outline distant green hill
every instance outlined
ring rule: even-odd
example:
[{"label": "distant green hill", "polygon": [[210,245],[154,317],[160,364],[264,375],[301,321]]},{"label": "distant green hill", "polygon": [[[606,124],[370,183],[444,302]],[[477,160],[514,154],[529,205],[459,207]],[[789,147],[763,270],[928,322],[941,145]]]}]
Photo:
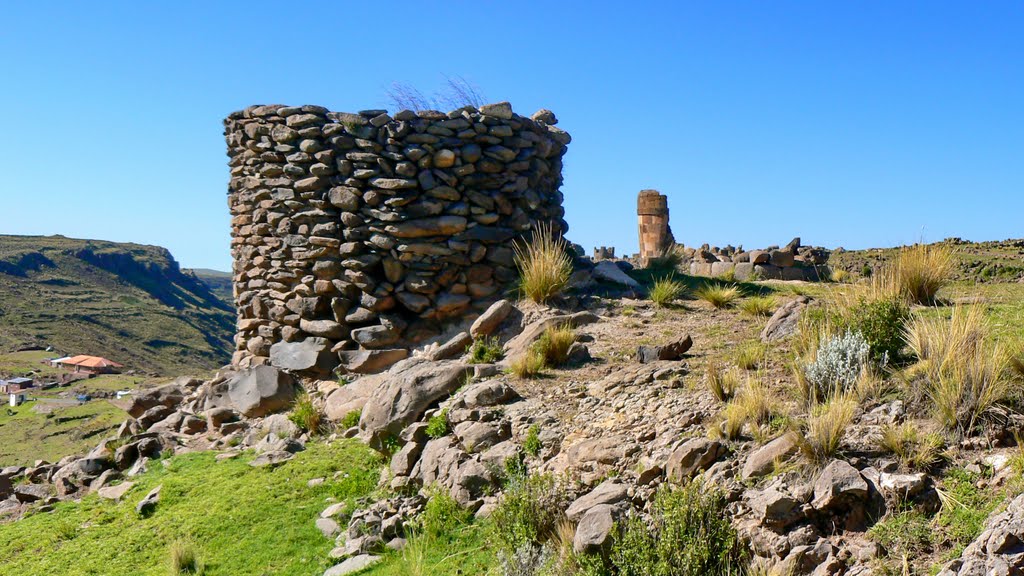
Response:
[{"label": "distant green hill", "polygon": [[231,273],[216,270],[200,268],[185,269],[186,273],[191,272],[210,288],[212,292],[225,302],[229,304],[233,304],[233,278]]},{"label": "distant green hill", "polygon": [[168,250],[162,247],[65,238],[61,236],[0,236],[0,352],[32,346],[54,346],[60,353],[102,355],[134,369],[167,374],[221,366],[230,360],[234,322],[233,308],[190,272],[182,271]]}]

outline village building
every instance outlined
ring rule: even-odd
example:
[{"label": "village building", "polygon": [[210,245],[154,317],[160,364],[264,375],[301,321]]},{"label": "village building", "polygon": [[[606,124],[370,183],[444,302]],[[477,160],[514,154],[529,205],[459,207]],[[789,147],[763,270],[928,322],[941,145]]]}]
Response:
[{"label": "village building", "polygon": [[63,368],[75,373],[102,374],[119,373],[123,365],[102,357],[83,355],[79,355],[73,357],[58,359],[58,364]]},{"label": "village building", "polygon": [[0,394],[14,394],[33,387],[34,384],[32,379],[30,378],[19,377],[6,380],[0,380]]}]

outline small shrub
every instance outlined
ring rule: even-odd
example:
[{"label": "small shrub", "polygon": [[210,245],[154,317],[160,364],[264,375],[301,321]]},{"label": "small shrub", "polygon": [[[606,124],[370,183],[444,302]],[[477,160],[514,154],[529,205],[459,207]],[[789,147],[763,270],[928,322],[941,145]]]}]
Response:
[{"label": "small shrub", "polygon": [[545,366],[545,357],[536,350],[531,348],[529,351],[512,361],[509,366],[509,372],[520,378],[526,379],[533,378],[539,375]]},{"label": "small shrub", "polygon": [[523,448],[527,454],[536,457],[540,452],[542,445],[539,437],[540,429],[539,425],[534,424],[529,427],[523,444]]},{"label": "small shrub", "polygon": [[955,261],[951,249],[946,246],[918,244],[912,247],[902,247],[893,266],[896,284],[902,293],[913,303],[927,305],[935,304],[938,291],[950,283],[955,267]]},{"label": "small shrub", "polygon": [[542,357],[545,365],[553,367],[562,365],[566,362],[570,348],[576,339],[576,334],[570,325],[564,324],[559,326],[547,328],[534,346],[536,353]]},{"label": "small shrub", "polygon": [[870,346],[860,333],[848,332],[842,335],[822,340],[817,351],[814,361],[804,367],[805,380],[803,393],[806,401],[810,404],[821,401],[834,395],[853,389],[864,371],[869,367]]},{"label": "small shrub", "polygon": [[564,520],[564,511],[571,502],[571,498],[567,488],[561,480],[550,474],[511,479],[491,517],[495,537],[501,549],[512,555],[524,545],[541,546],[555,534],[559,522]]},{"label": "small shrub", "polygon": [[421,534],[429,538],[452,538],[459,528],[469,525],[472,519],[472,512],[460,506],[456,500],[443,489],[431,489],[429,499],[418,521],[420,528]]},{"label": "small shrub", "polygon": [[308,394],[301,394],[296,400],[289,415],[289,419],[301,429],[312,435],[319,434],[324,423],[323,415],[314,405],[311,398]]},{"label": "small shrub", "polygon": [[567,285],[573,270],[568,244],[550,225],[542,225],[536,228],[529,243],[517,243],[514,248],[516,264],[520,271],[519,290],[525,297],[538,303],[545,303],[562,293]]},{"label": "small shrub", "polygon": [[658,307],[665,307],[681,297],[685,291],[685,285],[681,282],[668,275],[655,281],[649,292],[649,297]]},{"label": "small shrub", "polygon": [[633,517],[624,524],[609,556],[610,562],[618,576],[651,576],[742,574],[746,565],[746,557],[726,510],[727,501],[718,490],[697,479],[680,488],[663,487],[656,496],[652,508],[652,522],[650,526],[641,519]]},{"label": "small shrub", "polygon": [[708,370],[705,381],[708,389],[720,402],[727,402],[733,398],[739,386],[739,379],[735,372],[731,370],[724,370],[719,367],[712,367]]},{"label": "small shrub", "polygon": [[821,464],[831,459],[837,452],[847,429],[852,422],[857,408],[857,402],[848,396],[840,395],[830,399],[821,405],[813,407],[807,418],[798,431],[797,442],[804,456],[811,462],[815,464]]},{"label": "small shrub", "polygon": [[772,315],[775,311],[777,307],[777,302],[775,298],[771,296],[755,296],[744,299],[740,302],[739,307],[741,311],[749,315],[757,317],[767,317]]},{"label": "small shrub", "polygon": [[766,347],[761,343],[756,341],[746,343],[739,348],[736,355],[736,362],[737,366],[745,370],[753,370],[759,367],[765,359],[767,351]]},{"label": "small shrub", "polygon": [[844,324],[850,329],[860,333],[869,344],[872,361],[878,363],[894,362],[902,358],[905,345],[905,327],[910,318],[910,310],[904,301],[893,297],[885,298],[862,298],[846,312]]},{"label": "small shrub", "polygon": [[348,429],[353,427],[358,426],[359,422],[361,418],[361,410],[352,410],[345,415],[342,420],[341,424],[344,429]]},{"label": "small shrub", "polygon": [[475,339],[468,349],[471,364],[490,364],[495,363],[504,358],[503,348],[498,339],[494,338],[484,337]]},{"label": "small shrub", "polygon": [[730,306],[741,297],[740,289],[735,286],[725,287],[706,284],[695,291],[694,295],[698,298],[707,302],[717,309],[722,309]]},{"label": "small shrub", "polygon": [[942,438],[936,434],[925,434],[912,422],[908,421],[901,424],[887,424],[882,427],[879,447],[895,455],[903,467],[920,470],[927,470],[939,462],[942,445]]},{"label": "small shrub", "polygon": [[425,432],[427,436],[433,439],[442,438],[450,432],[450,428],[447,409],[445,408],[430,418],[427,425]]},{"label": "small shrub", "polygon": [[504,550],[499,550],[498,555],[501,576],[536,576],[543,574],[545,570],[552,562],[552,553],[551,548],[528,542],[524,542],[516,548],[511,553]]},{"label": "small shrub", "polygon": [[861,270],[861,276],[865,278],[871,278],[873,275],[873,268],[868,264],[864,264]]},{"label": "small shrub", "polygon": [[192,575],[200,575],[204,573],[204,564],[199,556],[197,548],[193,543],[182,540],[173,542],[170,548],[170,573],[174,576],[185,574]]}]

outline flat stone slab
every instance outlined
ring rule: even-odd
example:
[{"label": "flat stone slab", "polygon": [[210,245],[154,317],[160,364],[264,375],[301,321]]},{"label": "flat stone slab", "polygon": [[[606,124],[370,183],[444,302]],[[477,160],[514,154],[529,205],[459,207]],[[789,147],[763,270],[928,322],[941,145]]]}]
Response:
[{"label": "flat stone slab", "polygon": [[350,558],[324,572],[323,576],[343,576],[363,570],[381,561],[381,557],[367,554],[361,554]]}]

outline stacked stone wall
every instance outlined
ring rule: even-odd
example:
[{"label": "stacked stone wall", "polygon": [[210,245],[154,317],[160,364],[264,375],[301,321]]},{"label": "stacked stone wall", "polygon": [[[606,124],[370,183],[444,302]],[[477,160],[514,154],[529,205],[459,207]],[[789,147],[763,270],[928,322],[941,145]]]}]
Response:
[{"label": "stacked stone wall", "polygon": [[554,114],[542,110],[529,119],[515,114],[507,102],[445,113],[371,110],[355,114],[332,112],[320,106],[254,106],[232,114],[224,121],[231,175],[228,198],[231,215],[234,293],[238,316],[234,365],[245,366],[270,362],[274,344],[308,342],[322,369],[324,349],[344,364],[382,353],[391,359],[402,357],[401,348],[437,333],[448,320],[467,317],[499,297],[516,277],[512,242],[528,236],[537,225],[546,224],[565,232],[560,188],[562,159],[571,137],[555,126]]}]

